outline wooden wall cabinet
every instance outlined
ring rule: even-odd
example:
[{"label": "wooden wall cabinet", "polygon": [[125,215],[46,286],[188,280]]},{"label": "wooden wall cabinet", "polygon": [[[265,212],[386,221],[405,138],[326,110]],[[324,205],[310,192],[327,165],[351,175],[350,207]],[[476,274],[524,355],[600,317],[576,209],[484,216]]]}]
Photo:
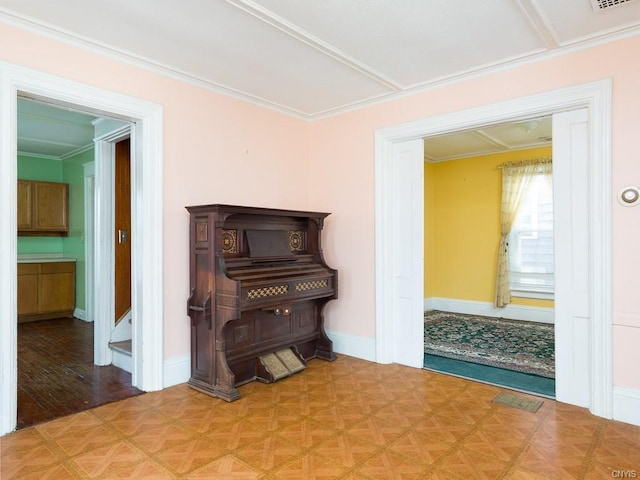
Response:
[{"label": "wooden wall cabinet", "polygon": [[67,317],[72,317],[75,306],[75,261],[61,261],[59,262],[25,263],[18,263],[18,322],[22,322]]},{"label": "wooden wall cabinet", "polygon": [[69,227],[68,220],[68,184],[62,183],[26,180],[18,180],[17,197],[18,210],[17,215],[18,235],[27,236],[67,236]]}]

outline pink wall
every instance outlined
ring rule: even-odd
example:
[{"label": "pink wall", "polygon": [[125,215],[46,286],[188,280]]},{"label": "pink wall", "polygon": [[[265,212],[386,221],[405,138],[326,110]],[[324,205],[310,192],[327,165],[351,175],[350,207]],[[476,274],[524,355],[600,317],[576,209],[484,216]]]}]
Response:
[{"label": "pink wall", "polygon": [[[341,299],[328,307],[328,329],[358,336],[373,337],[375,333],[374,234],[374,136],[376,129],[583,83],[609,78],[613,79],[613,193],[626,184],[640,184],[640,164],[636,142],[640,128],[640,71],[636,57],[640,49],[640,36],[628,39],[438,88],[313,123],[310,135],[309,170],[310,186],[310,207],[334,212],[325,243],[328,260],[340,270]],[[613,201],[613,265],[614,385],[640,390],[640,378],[634,368],[640,363],[640,303],[638,299],[640,283],[635,276],[640,269],[640,258],[637,247],[640,237],[640,208],[626,208]]]},{"label": "pink wall", "polygon": [[[328,264],[340,270],[340,300],[330,303],[327,310],[328,330],[361,337],[375,336],[374,295],[374,131],[383,127],[604,78],[613,78],[613,192],[628,183],[640,184],[640,164],[635,141],[640,130],[640,70],[637,66],[640,36],[435,89],[309,124],[259,107],[31,33],[0,24],[0,60],[16,64],[148,100],[164,106],[164,142],[165,301],[165,359],[189,354],[189,330],[184,308],[188,287],[188,246],[186,205],[205,203],[231,203],[328,211],[324,248]],[[631,367],[640,364],[640,307],[636,274],[640,269],[640,258],[635,248],[640,238],[640,208],[626,208],[613,203],[614,385],[640,390],[640,379]],[[272,188],[286,181],[286,187]]]}]

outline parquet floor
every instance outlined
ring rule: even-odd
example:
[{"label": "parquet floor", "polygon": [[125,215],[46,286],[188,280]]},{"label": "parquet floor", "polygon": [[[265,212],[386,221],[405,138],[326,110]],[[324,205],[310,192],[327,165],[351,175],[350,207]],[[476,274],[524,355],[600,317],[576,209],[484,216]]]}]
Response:
[{"label": "parquet floor", "polygon": [[240,387],[242,398],[230,404],[207,396],[182,385],[126,399],[12,433],[0,438],[0,478],[5,479],[178,479],[281,479],[304,480],[337,479],[513,479],[605,479],[640,474],[640,428],[592,416],[585,410],[546,399],[536,414],[492,402],[503,389],[429,371],[394,365],[381,365],[341,355],[334,363],[312,360],[305,371],[270,385],[254,382]]},{"label": "parquet floor", "polygon": [[17,428],[22,428],[143,393],[131,385],[131,374],[114,366],[94,366],[93,337],[94,325],[75,318],[62,318],[58,319],[38,321],[18,324],[17,346],[18,350],[18,405]]}]

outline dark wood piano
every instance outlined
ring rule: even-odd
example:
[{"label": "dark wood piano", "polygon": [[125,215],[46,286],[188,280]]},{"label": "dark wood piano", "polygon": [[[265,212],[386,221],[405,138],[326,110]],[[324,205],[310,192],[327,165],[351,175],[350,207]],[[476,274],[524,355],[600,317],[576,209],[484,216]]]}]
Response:
[{"label": "dark wood piano", "polygon": [[327,302],[337,297],[337,271],[327,266],[323,258],[321,236],[324,220],[329,213],[307,212],[215,204],[186,207],[190,214],[190,295],[188,301],[188,313],[191,319],[191,376],[188,385],[202,392],[229,401],[237,400],[240,395],[237,386],[255,380],[270,383],[304,369],[308,359],[317,358],[332,361],[336,358],[331,341],[324,331],[323,309]]}]

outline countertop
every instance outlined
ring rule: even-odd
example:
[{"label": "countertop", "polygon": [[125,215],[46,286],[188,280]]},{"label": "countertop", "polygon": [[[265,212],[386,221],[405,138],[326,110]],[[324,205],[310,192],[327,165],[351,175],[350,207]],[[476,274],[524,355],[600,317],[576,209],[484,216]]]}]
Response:
[{"label": "countertop", "polygon": [[60,254],[24,254],[19,256],[18,254],[17,263],[43,263],[66,262],[77,262],[76,258],[63,256]]}]

